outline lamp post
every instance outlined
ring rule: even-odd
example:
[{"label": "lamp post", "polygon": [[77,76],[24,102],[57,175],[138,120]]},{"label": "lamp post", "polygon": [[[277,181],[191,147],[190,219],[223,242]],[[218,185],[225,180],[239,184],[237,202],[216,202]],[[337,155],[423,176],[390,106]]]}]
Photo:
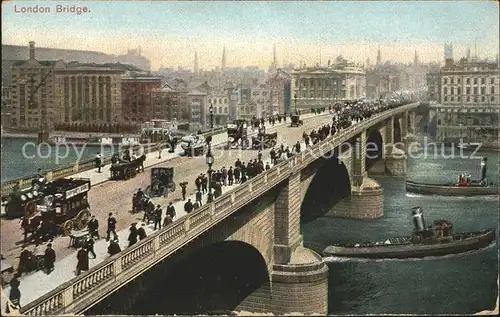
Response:
[{"label": "lamp post", "polygon": [[297,110],[297,94],[294,94],[294,98],[295,110],[296,115],[298,113]]},{"label": "lamp post", "polygon": [[207,203],[209,203],[213,201],[212,187],[212,172],[213,172],[211,168],[214,162],[214,158],[211,152],[211,140],[208,140],[208,148],[206,156],[206,163],[208,166],[208,172],[209,176],[208,183],[208,192]]},{"label": "lamp post", "polygon": [[210,126],[213,131],[213,125],[214,109],[212,103],[209,108],[210,118]]}]

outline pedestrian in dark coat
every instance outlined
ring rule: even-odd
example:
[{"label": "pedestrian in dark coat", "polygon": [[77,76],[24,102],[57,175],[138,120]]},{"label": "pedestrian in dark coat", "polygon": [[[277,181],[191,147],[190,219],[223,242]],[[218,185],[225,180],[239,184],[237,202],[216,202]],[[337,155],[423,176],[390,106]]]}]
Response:
[{"label": "pedestrian in dark coat", "polygon": [[232,186],[233,185],[234,175],[233,170],[231,165],[229,169],[227,172],[228,182],[229,186]]},{"label": "pedestrian in dark coat", "polygon": [[98,240],[100,238],[98,230],[99,225],[98,220],[94,217],[96,216],[92,215],[90,221],[89,221],[87,226],[91,237],[97,237]]},{"label": "pedestrian in dark coat", "polygon": [[128,239],[129,243],[129,247],[136,243],[138,240],[138,230],[136,227],[136,223],[132,223],[129,230],[130,231]]},{"label": "pedestrian in dark coat", "polygon": [[196,194],[196,202],[200,203],[199,204],[199,206],[202,206],[202,195],[200,191],[197,191]]},{"label": "pedestrian in dark coat", "polygon": [[17,307],[20,307],[20,302],[21,294],[19,289],[20,283],[19,279],[20,275],[16,273],[15,273],[13,277],[9,283],[10,284],[10,288],[9,299],[12,303],[14,305]]},{"label": "pedestrian in dark coat", "polygon": [[164,219],[163,224],[164,227],[168,226],[169,224],[173,223],[173,221],[172,217],[168,214],[167,214]]},{"label": "pedestrian in dark coat", "polygon": [[147,235],[145,229],[145,225],[143,222],[140,228],[139,228],[137,232],[138,232],[139,239],[141,240],[147,237]]},{"label": "pedestrian in dark coat", "polygon": [[19,262],[18,266],[17,273],[20,276],[18,277],[22,276],[23,271],[24,272],[26,273],[30,271],[30,264],[32,260],[32,252],[31,252],[23,247],[19,257]]},{"label": "pedestrian in dark coat", "polygon": [[180,183],[181,188],[182,200],[185,200],[186,198],[186,190],[187,182],[184,182]]},{"label": "pedestrian in dark coat", "polygon": [[204,193],[208,192],[208,180],[206,176],[204,175],[203,174],[202,181],[202,192]]},{"label": "pedestrian in dark coat", "polygon": [[76,275],[80,275],[81,271],[88,271],[89,269],[89,259],[87,249],[86,251],[83,247],[78,251],[77,256],[77,262]]},{"label": "pedestrian in dark coat", "polygon": [[47,275],[48,274],[53,270],[54,270],[54,264],[56,260],[56,256],[55,252],[52,248],[52,244],[50,242],[47,246],[47,247],[44,254],[44,266],[46,270]]},{"label": "pedestrian in dark coat", "polygon": [[106,240],[109,241],[110,237],[110,234],[113,233],[114,237],[114,239],[117,239],[118,237],[115,230],[116,230],[116,224],[117,222],[115,218],[112,213],[110,213],[108,214],[107,225],[107,236]]},{"label": "pedestrian in dark coat", "polygon": [[154,212],[155,221],[154,224],[154,230],[156,230],[158,224],[158,228],[161,229],[162,210],[160,207],[160,205],[157,205],[157,207]]},{"label": "pedestrian in dark coat", "polygon": [[118,239],[115,239],[111,241],[108,247],[108,254],[110,254],[110,256],[117,254],[122,251],[120,246],[118,242]]},{"label": "pedestrian in dark coat", "polygon": [[85,248],[87,251],[87,252],[92,254],[94,259],[96,258],[96,255],[94,249],[94,241],[92,237],[90,237],[86,240],[85,244]]},{"label": "pedestrian in dark coat", "polygon": [[185,203],[184,208],[185,212],[189,214],[191,211],[192,213],[193,207],[193,203],[192,205],[191,199],[187,199],[189,200]]},{"label": "pedestrian in dark coat", "polygon": [[171,219],[174,219],[176,215],[175,207],[173,206],[172,202],[169,202],[169,204],[167,208],[166,213]]},{"label": "pedestrian in dark coat", "polygon": [[239,167],[235,167],[234,171],[234,175],[236,183],[239,183],[240,181],[241,172]]}]

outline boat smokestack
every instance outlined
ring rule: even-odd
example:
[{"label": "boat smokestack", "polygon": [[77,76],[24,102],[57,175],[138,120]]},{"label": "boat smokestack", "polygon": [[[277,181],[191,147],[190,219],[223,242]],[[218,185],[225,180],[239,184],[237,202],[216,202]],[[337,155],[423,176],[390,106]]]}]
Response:
[{"label": "boat smokestack", "polygon": [[488,158],[484,157],[481,163],[481,176],[480,180],[482,181],[486,180],[487,161],[487,159]]},{"label": "boat smokestack", "polygon": [[423,216],[422,209],[419,207],[413,207],[412,210],[412,216],[414,225],[414,229],[416,232],[420,232],[425,230],[426,229],[425,225],[425,221]]}]

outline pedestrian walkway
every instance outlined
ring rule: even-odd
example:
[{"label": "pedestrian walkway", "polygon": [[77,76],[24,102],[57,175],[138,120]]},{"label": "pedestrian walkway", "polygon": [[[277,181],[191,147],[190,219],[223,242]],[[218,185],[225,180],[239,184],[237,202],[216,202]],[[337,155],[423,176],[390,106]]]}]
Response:
[{"label": "pedestrian walkway", "polygon": [[[75,277],[77,261],[77,248],[71,254],[61,259],[57,259],[54,270],[49,274],[39,271],[30,274],[24,275],[20,278],[21,306],[26,305]],[[109,243],[104,238],[95,242],[94,249],[97,256],[96,259],[89,259],[89,268],[92,268],[110,257],[107,250]],[[196,199],[194,194],[186,198],[186,201],[180,201],[173,203],[176,210],[176,215],[174,222],[185,215],[184,204],[189,198],[194,203]],[[128,243],[129,228],[120,228],[117,232],[122,251],[128,247]],[[154,225],[151,221],[146,227],[146,232],[149,236],[153,231]],[[222,192],[224,193],[239,185],[235,184],[232,186],[222,186]],[[7,286],[4,290],[8,297],[10,286]],[[38,250],[45,250],[46,245],[40,245]],[[163,212],[163,217],[166,213],[166,206],[162,206]],[[137,228],[141,227],[142,222],[138,220]],[[101,227],[100,234],[106,229],[104,222],[104,227]],[[142,218],[143,212],[137,214],[138,218]],[[206,202],[207,195],[204,195],[203,202]],[[2,301],[2,308],[6,304]],[[67,238],[69,245],[69,236]]]}]

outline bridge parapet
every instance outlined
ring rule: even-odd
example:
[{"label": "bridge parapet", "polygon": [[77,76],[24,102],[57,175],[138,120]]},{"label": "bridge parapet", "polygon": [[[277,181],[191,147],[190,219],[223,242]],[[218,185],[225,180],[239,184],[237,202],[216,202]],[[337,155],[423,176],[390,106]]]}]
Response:
[{"label": "bridge parapet", "polygon": [[347,140],[362,132],[368,127],[395,114],[408,109],[416,108],[418,104],[409,104],[377,115],[324,140],[298,155],[293,156],[270,169],[225,193],[212,202],[177,220],[170,225],[155,232],[146,238],[94,267],[85,273],[72,279],[27,305],[21,308],[20,313],[27,315],[53,315],[69,313],[76,314],[83,312],[102,299],[102,294],[108,294],[126,284],[129,280],[147,270],[200,235],[238,210],[302,169],[325,153],[333,150]]}]

